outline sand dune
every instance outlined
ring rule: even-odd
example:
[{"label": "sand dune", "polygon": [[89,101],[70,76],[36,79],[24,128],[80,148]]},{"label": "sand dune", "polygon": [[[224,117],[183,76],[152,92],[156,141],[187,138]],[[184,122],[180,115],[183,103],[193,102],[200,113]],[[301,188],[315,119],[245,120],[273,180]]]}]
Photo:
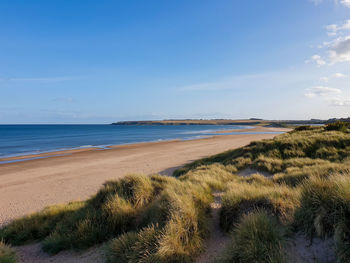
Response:
[{"label": "sand dune", "polygon": [[[0,164],[0,226],[13,219],[41,209],[49,205],[67,202],[75,200],[84,200],[96,192],[106,180],[115,179],[129,173],[140,173],[149,174],[158,173],[166,175],[170,175],[176,168],[194,160],[245,145],[254,140],[274,137],[276,134],[257,134],[251,135],[244,134],[240,135],[223,135],[205,139],[186,141],[174,141],[136,144],[132,145],[116,146],[108,150],[84,149],[85,150],[60,152],[61,156],[4,164]],[[284,129],[268,128],[258,128],[253,131],[285,131]]]}]

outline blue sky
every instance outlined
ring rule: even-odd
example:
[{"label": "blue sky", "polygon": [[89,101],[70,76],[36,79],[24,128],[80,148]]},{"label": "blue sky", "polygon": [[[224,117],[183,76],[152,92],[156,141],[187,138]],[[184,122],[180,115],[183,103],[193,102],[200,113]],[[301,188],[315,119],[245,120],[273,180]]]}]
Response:
[{"label": "blue sky", "polygon": [[120,120],[161,119],[170,118],[242,118],[259,117],[267,119],[297,119],[347,117],[350,112],[350,0],[263,0],[219,0],[136,1],[44,0],[1,0],[0,8],[0,123],[107,123]]}]

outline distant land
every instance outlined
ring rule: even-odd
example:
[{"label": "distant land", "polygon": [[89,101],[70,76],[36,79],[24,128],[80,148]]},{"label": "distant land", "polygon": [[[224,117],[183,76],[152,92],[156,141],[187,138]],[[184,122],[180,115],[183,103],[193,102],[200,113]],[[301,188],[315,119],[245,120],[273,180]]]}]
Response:
[{"label": "distant land", "polygon": [[303,120],[267,120],[256,118],[234,120],[232,119],[175,119],[163,120],[141,121],[123,121],[112,123],[112,125],[252,125],[272,127],[281,127],[297,125],[317,125],[330,123],[338,121],[350,122],[350,117],[346,118],[339,118],[341,119],[334,118],[326,120],[317,119]]}]

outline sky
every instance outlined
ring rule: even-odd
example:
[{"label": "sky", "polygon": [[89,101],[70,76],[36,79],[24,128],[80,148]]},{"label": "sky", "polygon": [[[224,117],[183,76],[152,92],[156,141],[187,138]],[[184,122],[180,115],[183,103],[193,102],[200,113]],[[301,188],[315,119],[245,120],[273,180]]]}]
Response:
[{"label": "sky", "polygon": [[162,0],[113,0],[109,1],[103,0],[0,0],[0,124],[41,123],[106,123],[125,120],[146,120],[184,118],[229,118],[300,119],[344,117],[350,117],[350,0],[187,0],[166,1]]}]

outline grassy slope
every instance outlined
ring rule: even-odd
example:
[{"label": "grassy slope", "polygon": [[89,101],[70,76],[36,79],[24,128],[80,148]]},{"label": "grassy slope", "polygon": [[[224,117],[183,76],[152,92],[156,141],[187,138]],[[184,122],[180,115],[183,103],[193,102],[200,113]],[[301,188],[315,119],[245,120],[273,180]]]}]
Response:
[{"label": "grassy slope", "polygon": [[[350,174],[348,170],[350,162],[350,134],[343,129],[336,131],[338,127],[312,129],[307,127],[279,136],[274,139],[255,142],[245,147],[200,160],[186,166],[175,173],[177,178],[154,176],[148,177],[139,175],[129,176],[117,181],[107,182],[95,196],[84,202],[77,202],[66,205],[49,207],[41,212],[17,220],[0,230],[0,238],[11,244],[16,245],[31,241],[41,240],[45,252],[56,253],[65,249],[84,249],[96,244],[108,241],[108,262],[190,262],[202,251],[204,240],[208,235],[209,205],[212,201],[212,190],[224,191],[220,222],[223,229],[232,232],[232,242],[218,262],[285,262],[284,247],[286,236],[298,231],[304,231],[311,238],[315,236],[334,238],[336,245],[339,262],[347,262],[350,257]],[[257,174],[245,178],[237,176],[237,172],[248,167],[274,174],[274,177],[267,178]]]},{"label": "grassy slope", "polygon": [[[281,227],[289,236],[298,231],[304,231],[311,239],[316,236],[323,238],[334,238],[339,262],[350,262],[350,175],[349,171],[350,163],[350,135],[342,125],[331,125],[326,128],[300,128],[295,131],[281,135],[272,140],[267,140],[256,142],[240,149],[230,151],[194,162],[177,171],[176,175],[180,177],[194,171],[199,168],[207,167],[215,163],[219,163],[227,169],[235,168],[241,170],[249,167],[261,171],[267,172],[275,176],[268,178],[257,174],[245,178],[237,177],[228,184],[225,191],[221,213],[221,227],[227,231],[233,231],[231,247],[227,249],[224,257],[217,261],[222,262],[283,262],[286,258],[281,254],[275,253],[273,249],[264,249],[266,245],[273,247],[282,246],[284,237],[280,240],[270,237],[275,233],[281,233]],[[254,226],[262,224],[270,219],[270,233],[254,231]],[[261,210],[267,214],[267,218],[262,219]],[[247,224],[247,214],[253,223]],[[272,222],[277,221],[277,225]]]}]

